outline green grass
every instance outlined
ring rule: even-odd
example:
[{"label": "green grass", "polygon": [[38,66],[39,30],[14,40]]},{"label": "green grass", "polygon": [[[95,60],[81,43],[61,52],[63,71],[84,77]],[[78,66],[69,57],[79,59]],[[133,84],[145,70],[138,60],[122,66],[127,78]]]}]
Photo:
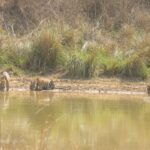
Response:
[{"label": "green grass", "polygon": [[[6,66],[14,66],[14,70],[18,68],[18,69],[32,72],[36,73],[41,72],[49,72],[54,70],[58,68],[62,68],[66,72],[68,73],[68,77],[75,78],[88,78],[99,77],[102,75],[122,77],[143,79],[147,78],[150,74],[150,45],[150,41],[149,34],[146,34],[146,32],[139,32],[135,27],[128,25],[124,25],[119,31],[107,31],[103,29],[97,29],[94,31],[87,24],[82,22],[80,27],[79,25],[74,29],[70,26],[66,24],[60,25],[55,25],[51,24],[41,25],[39,29],[30,36],[18,37],[20,38],[4,35],[0,37],[1,41],[0,50],[0,68],[4,68]],[[90,43],[86,50],[87,51],[82,51],[83,44],[87,41]],[[93,33],[91,32],[95,32],[95,38],[93,41]]]},{"label": "green grass", "polygon": [[130,78],[130,77],[134,78],[133,77],[137,78],[141,78],[143,79],[147,78],[148,74],[148,73],[147,69],[148,70],[145,63],[144,64],[144,59],[143,61],[140,57],[136,56],[132,56],[134,57],[129,58],[124,65],[124,67],[122,71],[122,74],[125,76]]},{"label": "green grass", "polygon": [[94,77],[99,75],[99,68],[100,66],[98,58],[99,57],[98,52],[94,51],[96,52],[88,52],[86,53],[81,51],[81,50],[77,50],[79,51],[75,52],[69,57],[66,68],[68,71],[69,76],[73,77],[82,78],[89,78]]},{"label": "green grass", "polygon": [[27,62],[27,67],[32,70],[35,71],[40,71],[40,70],[44,71],[53,69],[58,65],[63,65],[64,58],[62,46],[60,43],[59,39],[53,35],[53,33],[44,31],[46,32],[42,32],[39,36],[34,39],[31,48],[31,50],[28,61]]}]

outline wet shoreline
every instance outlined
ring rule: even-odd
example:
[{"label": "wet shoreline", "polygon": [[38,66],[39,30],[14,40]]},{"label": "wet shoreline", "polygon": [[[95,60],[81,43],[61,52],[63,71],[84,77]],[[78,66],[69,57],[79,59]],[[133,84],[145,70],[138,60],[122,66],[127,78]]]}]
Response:
[{"label": "wet shoreline", "polygon": [[[148,82],[138,82],[122,81],[118,79],[105,79],[87,80],[80,80],[62,79],[53,79],[55,84],[55,89],[50,91],[52,91],[57,93],[78,93],[105,94],[112,94],[139,95],[147,95],[147,88]],[[30,81],[33,79],[31,78],[12,78],[10,81],[10,91],[29,91],[29,89]]]}]

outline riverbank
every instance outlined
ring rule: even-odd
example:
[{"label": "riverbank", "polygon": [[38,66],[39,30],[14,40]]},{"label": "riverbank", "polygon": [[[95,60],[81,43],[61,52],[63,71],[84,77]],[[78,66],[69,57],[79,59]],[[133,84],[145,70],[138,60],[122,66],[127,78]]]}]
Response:
[{"label": "riverbank", "polygon": [[[75,1],[77,2],[63,0],[58,2],[49,3],[39,0],[39,3],[33,3],[25,1],[3,0],[0,4],[0,12],[5,15],[0,16],[0,72],[6,71],[12,74],[13,77],[10,82],[11,90],[29,90],[29,86],[31,79],[39,75],[49,78],[53,78],[57,88],[53,91],[59,92],[64,91],[68,92],[113,93],[146,93],[146,86],[150,77],[150,19],[149,2],[138,0],[138,2],[131,0],[124,4],[122,1],[112,2],[104,2],[100,3],[96,0],[82,1]],[[54,74],[59,70],[63,70],[66,74],[63,76]],[[145,82],[131,80],[137,78]],[[83,80],[70,80],[73,79],[85,79]],[[124,78],[131,79],[130,80],[124,80]],[[49,76],[44,76],[46,74]],[[110,78],[105,78],[109,76]]]},{"label": "riverbank", "polygon": [[[146,88],[149,82],[147,81],[149,80],[143,81],[134,81],[124,80],[117,78],[107,78],[105,77],[101,78],[97,78],[89,80],[75,79],[61,79],[57,77],[54,75],[52,75],[44,77],[53,80],[55,84],[55,89],[52,91],[57,92],[62,92],[81,93],[88,93],[107,94],[141,94],[147,94]],[[26,76],[22,77],[12,77],[10,81],[10,90],[13,91],[29,90],[30,81],[31,82],[37,76],[31,77]]]}]

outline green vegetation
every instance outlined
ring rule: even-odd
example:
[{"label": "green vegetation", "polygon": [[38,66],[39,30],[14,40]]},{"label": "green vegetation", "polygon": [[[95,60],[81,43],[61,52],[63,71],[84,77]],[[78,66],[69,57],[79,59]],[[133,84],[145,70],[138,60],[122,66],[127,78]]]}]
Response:
[{"label": "green vegetation", "polygon": [[60,42],[55,36],[48,32],[43,31],[45,32],[43,33],[42,33],[37,37],[36,38],[33,42],[31,46],[31,50],[32,49],[30,53],[29,58],[27,61],[27,62],[29,69],[36,71],[44,70],[45,71],[51,68],[55,68],[58,65],[62,63],[63,63],[63,54],[62,47]]},{"label": "green vegetation", "polygon": [[17,68],[20,70],[35,72],[49,72],[61,68],[65,71],[69,77],[82,78],[87,78],[98,77],[102,75],[114,76],[145,79],[150,75],[150,33],[149,35],[150,27],[150,3],[146,0],[137,0],[140,2],[136,3],[132,0],[127,0],[124,4],[123,0],[104,1],[98,0],[78,1],[68,0],[60,2],[56,1],[50,4],[45,2],[46,0],[31,3],[30,0],[25,1],[17,0],[19,1],[11,0],[7,1],[3,0],[0,4],[0,12],[5,13],[5,15],[0,18],[0,68],[5,68],[5,66],[12,66],[9,68]]}]

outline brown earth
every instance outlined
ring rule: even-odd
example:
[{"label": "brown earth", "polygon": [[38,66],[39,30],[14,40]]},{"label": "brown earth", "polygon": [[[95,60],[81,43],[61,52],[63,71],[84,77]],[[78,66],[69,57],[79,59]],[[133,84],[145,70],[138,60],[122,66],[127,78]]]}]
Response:
[{"label": "brown earth", "polygon": [[[150,83],[147,81],[133,81],[123,80],[116,78],[98,78],[89,80],[77,79],[61,79],[56,76],[53,75],[47,76],[44,78],[53,79],[55,86],[54,92],[66,92],[85,93],[97,93],[120,94],[147,94],[147,85]],[[10,81],[10,89],[11,91],[18,90],[29,90],[29,86],[31,81],[37,77],[33,76],[35,77],[12,77]]]}]

